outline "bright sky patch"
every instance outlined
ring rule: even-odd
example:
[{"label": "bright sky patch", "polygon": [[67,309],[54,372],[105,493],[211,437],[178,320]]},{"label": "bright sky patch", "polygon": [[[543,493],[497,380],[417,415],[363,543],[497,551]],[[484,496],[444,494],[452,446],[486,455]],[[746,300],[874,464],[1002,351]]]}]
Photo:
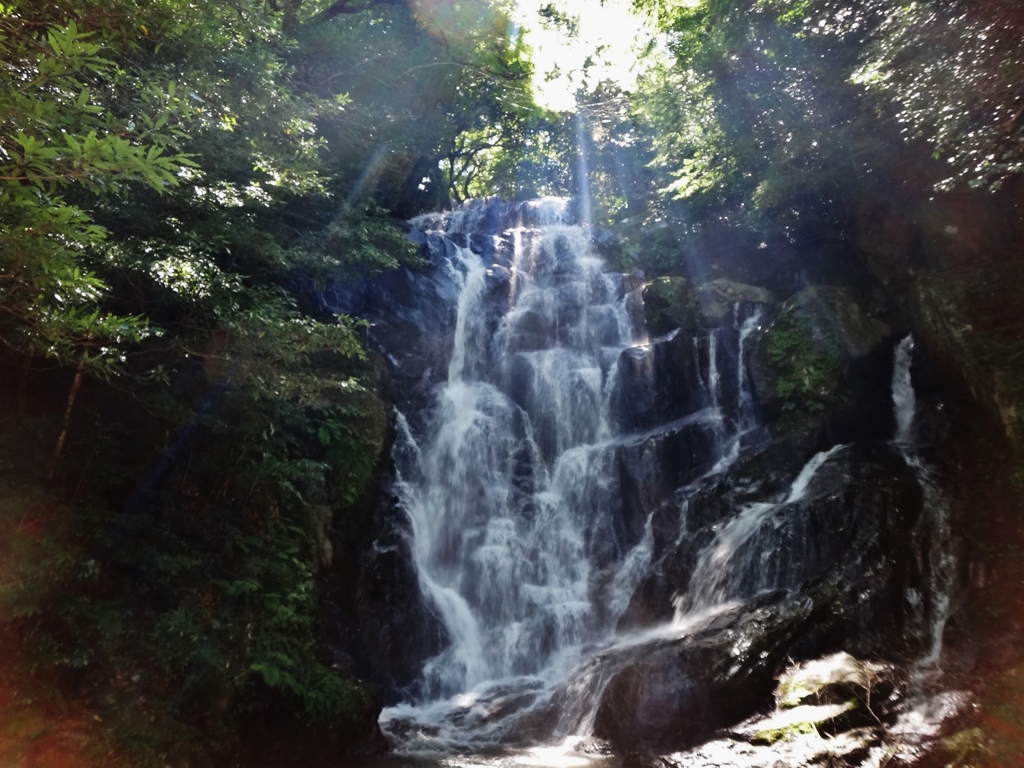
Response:
[{"label": "bright sky patch", "polygon": [[516,0],[516,20],[526,31],[526,41],[533,50],[535,96],[540,105],[555,110],[571,110],[575,107],[577,90],[590,90],[602,81],[612,81],[627,90],[632,89],[643,66],[640,56],[656,33],[649,21],[633,12],[630,0]]}]

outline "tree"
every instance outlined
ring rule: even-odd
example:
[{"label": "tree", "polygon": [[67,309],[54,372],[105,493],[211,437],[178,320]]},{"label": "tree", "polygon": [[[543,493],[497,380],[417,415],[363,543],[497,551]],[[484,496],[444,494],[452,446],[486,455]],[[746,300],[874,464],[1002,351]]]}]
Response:
[{"label": "tree", "polygon": [[[108,233],[82,208],[66,200],[63,193],[70,189],[97,199],[120,192],[130,183],[143,183],[161,194],[178,184],[178,172],[194,163],[175,149],[180,136],[168,126],[168,119],[181,110],[181,100],[153,85],[137,94],[139,110],[134,116],[119,115],[102,102],[103,85],[117,77],[117,68],[99,30],[82,29],[74,19],[35,14],[41,10],[27,1],[7,5],[0,20],[0,59],[8,70],[0,86],[0,219],[4,232],[0,237],[0,312],[4,317],[0,340],[17,351],[82,364],[104,373],[123,361],[124,345],[138,341],[151,332],[144,319],[105,312],[99,305],[106,285],[81,263],[84,252],[102,245]],[[115,31],[104,29],[108,41]]]},{"label": "tree", "polygon": [[961,180],[973,186],[996,185],[1021,169],[1019,136],[1024,124],[1019,72],[1024,62],[1019,2],[931,4],[868,0],[853,3],[828,0],[706,0],[698,3],[640,2],[637,6],[655,14],[668,38],[672,58],[645,81],[635,102],[640,119],[647,121],[657,153],[654,165],[668,182],[663,191],[676,198],[765,212],[774,220],[799,218],[801,207],[815,206],[817,216],[843,207],[844,176],[852,167],[863,184],[882,177],[900,154],[896,138],[931,141],[936,158],[945,158],[956,173],[938,185],[944,189]]},{"label": "tree", "polygon": [[[936,157],[946,160],[953,174],[938,184],[945,190],[960,182],[971,186],[996,188],[1013,175],[1024,172],[1024,6],[1011,0],[988,0],[980,3],[877,3],[874,11],[882,17],[867,42],[858,67],[852,77],[894,108],[904,136],[910,139],[924,138],[933,145]],[[815,14],[830,24],[849,27],[849,22],[842,22],[837,9],[829,5]]]},{"label": "tree", "polygon": [[[361,500],[384,451],[387,423],[358,320],[335,315],[320,288],[419,261],[399,219],[447,199],[448,183],[437,164],[460,139],[504,119],[500,140],[510,147],[533,114],[525,84],[528,57],[508,33],[503,12],[484,3],[451,3],[472,21],[460,36],[425,26],[406,3],[229,2],[15,0],[0,8],[0,58],[12,75],[0,84],[0,336],[4,366],[19,365],[43,401],[55,380],[67,388],[63,403],[49,402],[51,443],[41,461],[27,448],[9,459],[20,468],[17,483],[50,473],[54,489],[66,488],[61,522],[75,541],[51,542],[60,562],[36,563],[51,589],[14,595],[25,611],[3,626],[4,649],[44,670],[76,669],[80,690],[116,689],[122,701],[157,708],[176,723],[204,727],[210,739],[273,707],[331,728],[369,707],[365,691],[325,664],[314,553],[330,535],[339,547],[354,548],[369,513]],[[7,422],[0,441],[34,430]],[[512,84],[523,98],[506,105],[502,84]],[[451,183],[463,189],[472,180],[458,173]]]}]

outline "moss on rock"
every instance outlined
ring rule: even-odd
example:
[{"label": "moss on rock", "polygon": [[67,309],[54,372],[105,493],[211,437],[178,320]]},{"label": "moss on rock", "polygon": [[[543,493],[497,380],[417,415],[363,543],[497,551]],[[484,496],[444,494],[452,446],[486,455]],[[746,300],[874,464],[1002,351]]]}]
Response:
[{"label": "moss on rock", "polygon": [[676,276],[665,276],[654,279],[643,290],[644,316],[651,336],[660,336],[676,328],[692,329],[725,325],[732,321],[734,306],[740,302],[774,305],[776,300],[773,294],[764,288],[721,278],[705,283],[698,288],[685,278]]},{"label": "moss on rock", "polygon": [[739,302],[757,303],[770,306],[776,303],[774,295],[768,290],[762,287],[734,281],[726,278],[719,278],[702,285],[697,291],[697,297],[700,304],[701,317],[706,325],[721,325],[731,318],[735,304]]},{"label": "moss on rock", "polygon": [[[891,331],[885,323],[867,316],[846,289],[830,286],[810,286],[789,299],[769,327],[757,337],[751,362],[752,374],[761,403],[770,419],[795,411],[816,420],[819,413],[841,403],[844,398],[843,387],[850,362],[866,357],[890,336]],[[795,419],[801,424],[808,419]]]},{"label": "moss on rock", "polygon": [[777,706],[781,708],[797,707],[809,701],[816,703],[837,703],[848,701],[851,696],[869,701],[872,688],[876,678],[882,671],[881,667],[855,658],[846,652],[841,652],[789,668],[780,676],[775,695]]},{"label": "moss on rock", "polygon": [[814,733],[821,727],[833,721],[857,707],[857,700],[851,700],[843,703],[820,705],[803,705],[780,712],[759,723],[759,730],[755,731],[751,739],[755,743],[773,744],[780,741],[786,741],[800,735]]},{"label": "moss on rock", "polygon": [[700,304],[692,285],[686,278],[671,276],[657,278],[646,286],[643,291],[644,316],[649,333],[653,336],[661,336],[676,328],[693,328],[699,325]]}]

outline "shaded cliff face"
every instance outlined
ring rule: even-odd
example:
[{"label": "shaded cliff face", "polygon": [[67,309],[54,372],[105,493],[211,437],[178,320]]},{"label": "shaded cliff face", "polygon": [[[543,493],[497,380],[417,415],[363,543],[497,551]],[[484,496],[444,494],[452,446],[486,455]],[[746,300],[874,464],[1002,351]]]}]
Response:
[{"label": "shaded cliff face", "polygon": [[909,441],[915,412],[909,350],[899,358],[888,326],[865,315],[852,295],[836,288],[812,288],[780,303],[766,289],[722,280],[701,287],[677,282],[655,296],[633,280],[605,272],[588,231],[575,226],[564,202],[516,204],[477,201],[456,212],[413,221],[427,267],[405,270],[337,294],[337,309],[361,312],[370,322],[368,339],[388,363],[395,435],[391,480],[378,510],[377,536],[366,547],[351,619],[359,629],[349,648],[397,706],[385,711],[383,726],[399,749],[471,749],[510,743],[539,743],[595,733],[622,751],[662,751],[699,743],[718,729],[768,705],[774,678],[786,661],[839,649],[911,663],[936,649],[951,585],[946,507]]}]

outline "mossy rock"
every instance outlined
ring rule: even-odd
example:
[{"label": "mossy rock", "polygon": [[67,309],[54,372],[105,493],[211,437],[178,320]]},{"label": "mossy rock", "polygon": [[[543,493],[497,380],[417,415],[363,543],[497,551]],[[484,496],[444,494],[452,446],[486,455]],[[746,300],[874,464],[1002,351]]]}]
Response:
[{"label": "mossy rock", "polygon": [[1024,445],[1024,311],[1018,298],[1024,288],[1024,261],[963,272],[922,272],[916,280],[912,297],[912,309],[915,331],[958,391],[956,396],[979,403],[994,425],[998,425],[1008,439],[1019,447]]},{"label": "mossy rock", "polygon": [[823,658],[804,663],[788,669],[779,677],[775,697],[778,708],[789,708],[798,707],[810,701],[816,704],[847,702],[852,697],[864,700],[870,700],[873,686],[884,670],[881,666],[859,660],[844,651]]},{"label": "mossy rock", "polygon": [[[847,399],[843,389],[850,364],[876,351],[891,335],[891,330],[885,323],[867,316],[846,289],[832,286],[810,286],[789,299],[773,321],[756,339],[751,360],[751,372],[761,406],[769,419],[784,415],[798,427],[806,426],[805,421],[819,419],[819,415]],[[794,418],[790,413],[795,411],[802,418]]]},{"label": "mossy rock", "polygon": [[649,334],[653,337],[661,336],[677,328],[695,328],[700,326],[700,304],[693,286],[686,278],[674,276],[656,278],[643,289],[643,298],[644,316]]},{"label": "mossy rock", "polygon": [[764,288],[721,278],[708,282],[696,288],[686,278],[675,276],[658,277],[643,289],[644,313],[649,333],[653,336],[661,336],[676,328],[691,329],[727,325],[732,321],[734,305],[744,302],[773,305],[777,302],[774,295]]},{"label": "mossy rock", "polygon": [[697,297],[700,304],[701,319],[705,325],[714,326],[726,324],[731,320],[734,306],[741,302],[761,304],[771,306],[776,304],[775,296],[765,288],[738,282],[725,278],[719,278],[702,285],[697,291]]},{"label": "mossy rock", "polygon": [[803,705],[776,713],[757,724],[758,729],[752,734],[751,741],[755,743],[773,744],[780,741],[786,741],[803,734],[817,733],[819,729],[837,720],[857,707],[857,701],[852,700],[842,703],[818,705]]},{"label": "mossy rock", "polygon": [[985,732],[980,727],[971,727],[957,731],[942,739],[941,744],[950,759],[949,765],[971,765],[983,762],[990,756],[990,750],[986,742]]}]

